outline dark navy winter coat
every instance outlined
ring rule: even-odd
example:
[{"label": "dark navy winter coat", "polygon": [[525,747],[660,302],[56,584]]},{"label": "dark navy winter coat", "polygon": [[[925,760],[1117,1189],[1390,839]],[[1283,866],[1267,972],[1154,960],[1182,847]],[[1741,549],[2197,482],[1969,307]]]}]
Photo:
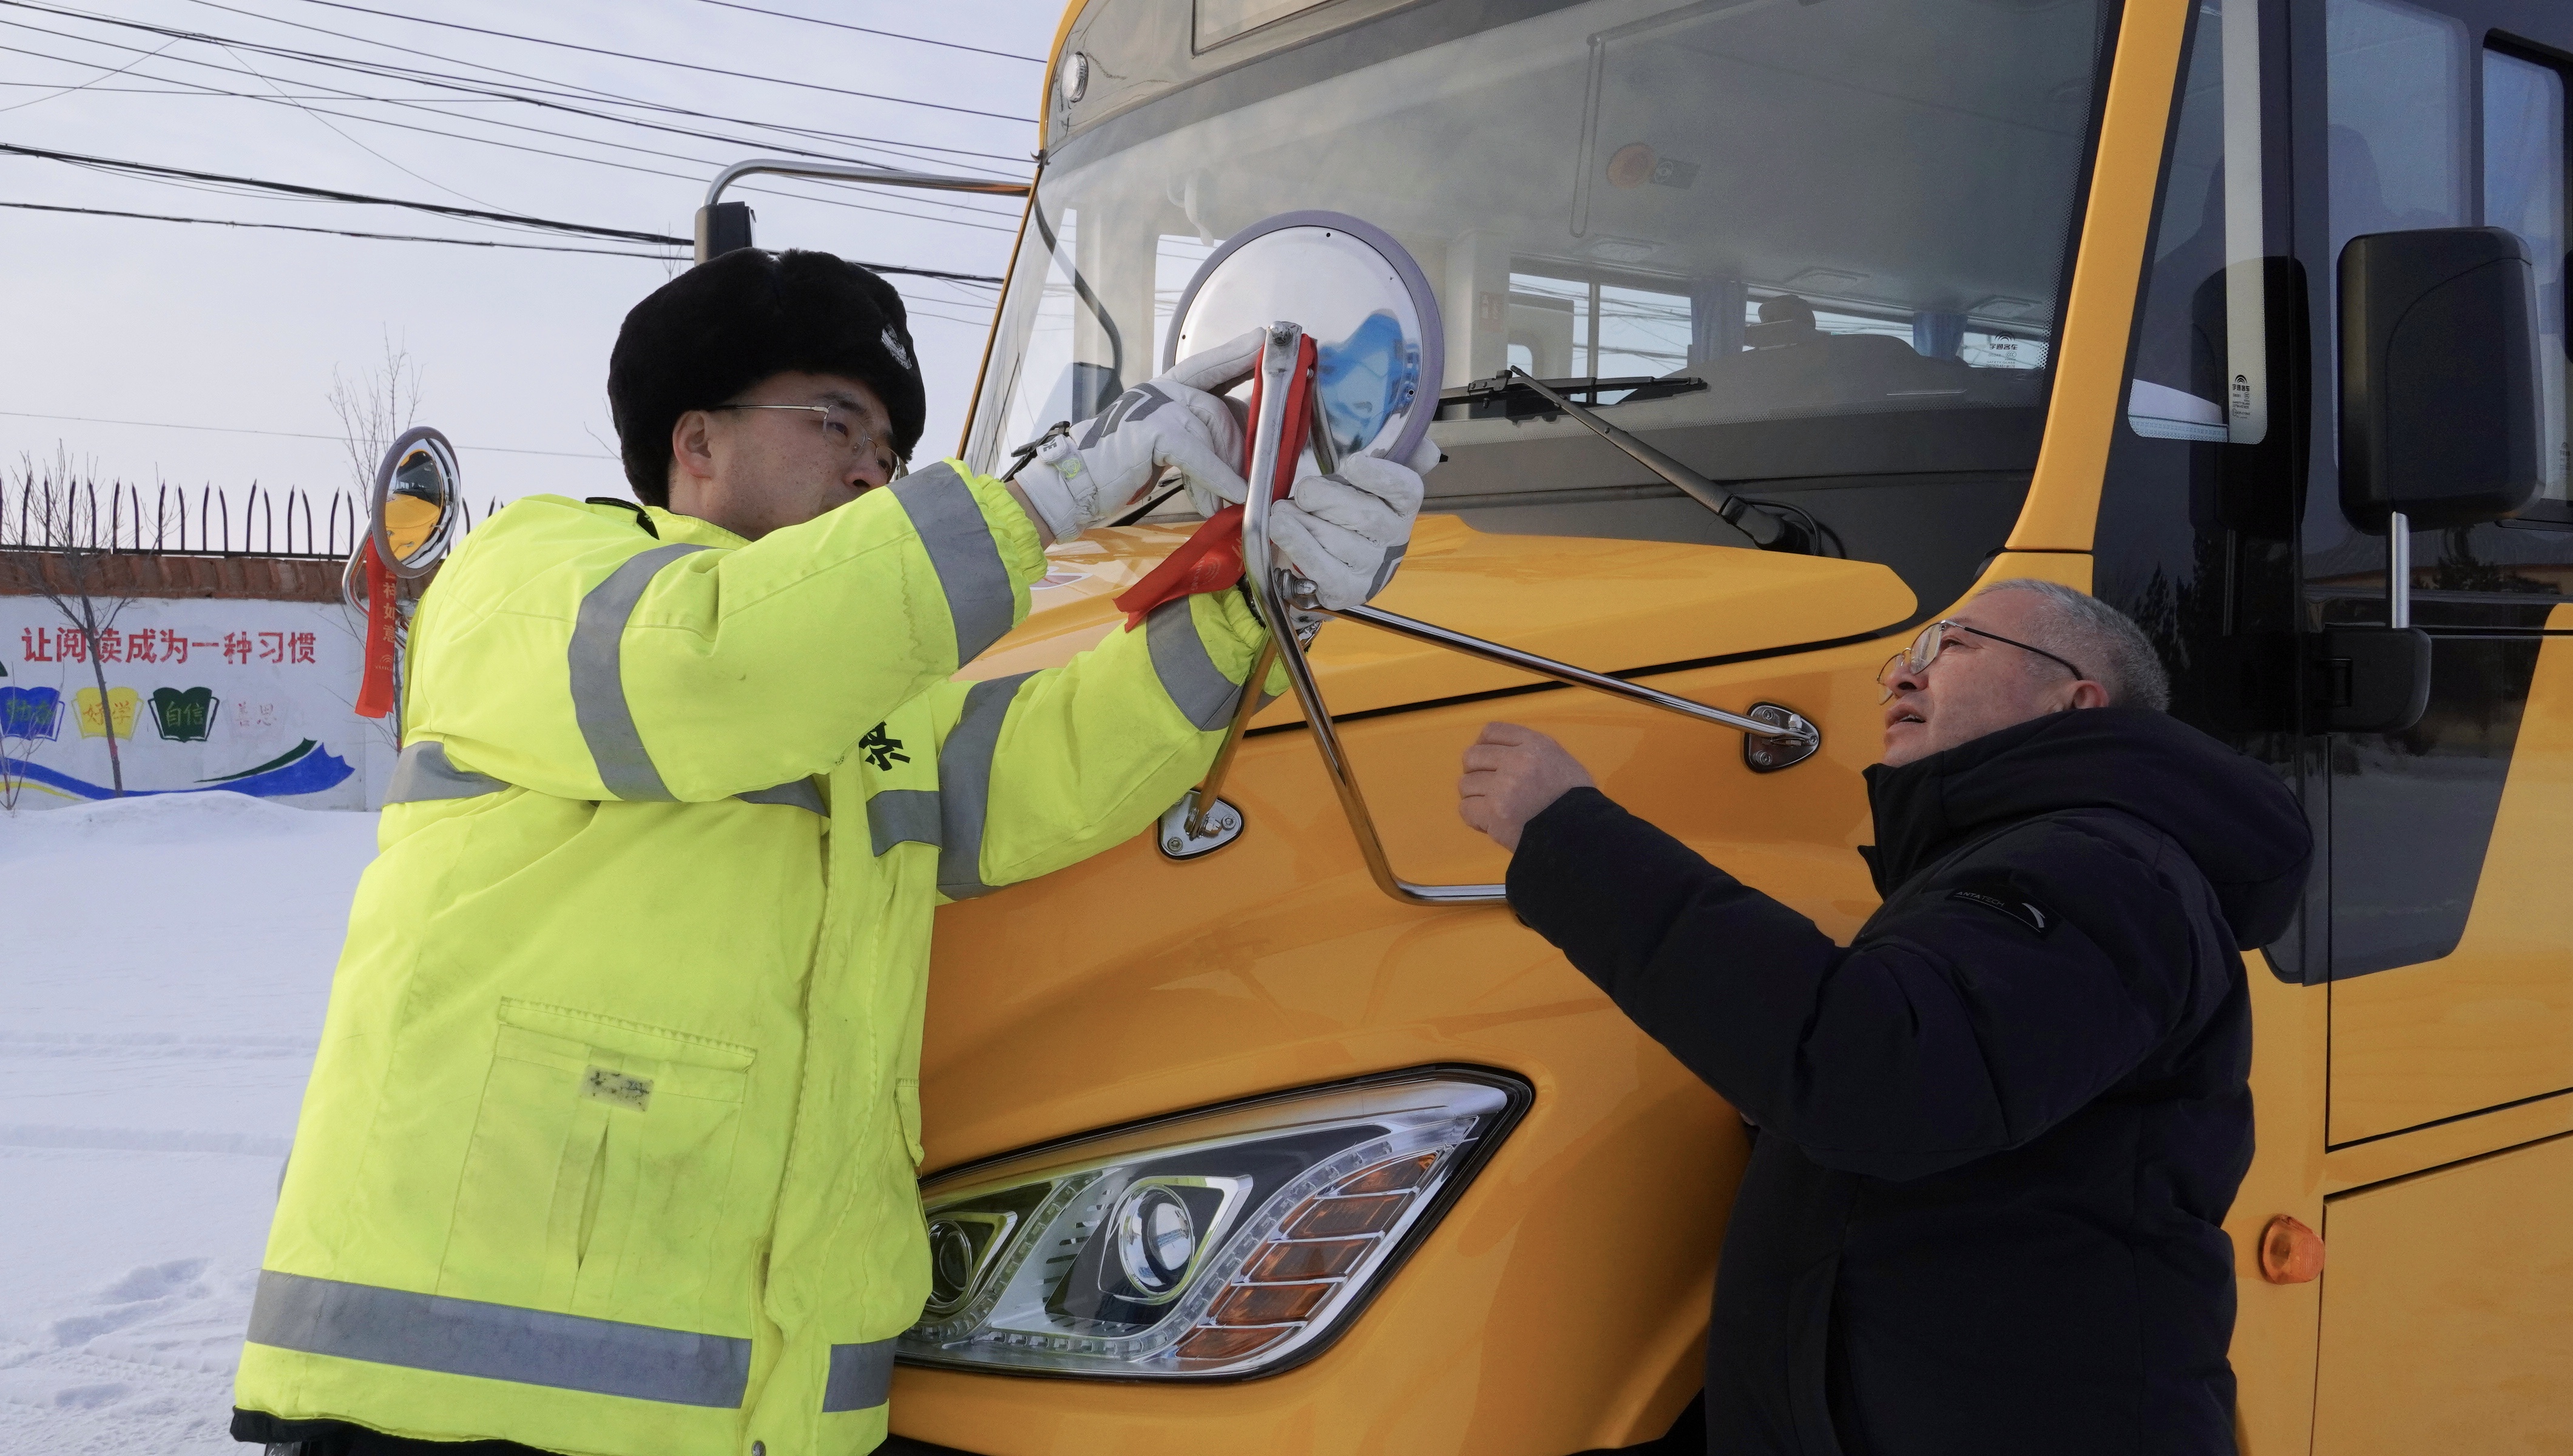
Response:
[{"label": "dark navy winter coat", "polygon": [[2298,902],[2311,851],[2304,813],[2269,770],[2158,712],[2110,708],[2053,714],[1868,778],[1878,840],[1870,862],[1885,903],[1848,948],[1591,789],[1570,792],[1528,823],[1507,877],[1515,911],[1758,1128],[1724,1243],[1707,1359],[1709,1449],[1724,1456],[2187,1456],[2232,1452],[2233,1251],[2220,1225],[2252,1154],[2246,950],[2282,935]]}]

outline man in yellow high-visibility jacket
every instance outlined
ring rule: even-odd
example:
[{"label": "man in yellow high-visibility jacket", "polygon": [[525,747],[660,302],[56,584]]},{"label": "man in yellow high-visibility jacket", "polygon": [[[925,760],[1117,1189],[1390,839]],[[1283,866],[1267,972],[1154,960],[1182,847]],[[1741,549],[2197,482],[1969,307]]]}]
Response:
[{"label": "man in yellow high-visibility jacket", "polygon": [[[1238,420],[1212,392],[1250,371],[1257,334],[1138,387],[1005,484],[948,460],[893,478],[922,430],[923,396],[899,298],[876,276],[824,254],[739,252],[682,274],[627,316],[608,380],[627,476],[645,506],[538,496],[512,503],[463,540],[419,608],[411,651],[405,739],[375,862],[362,883],[262,1271],[238,1380],[234,1435],[315,1456],[433,1451],[453,1441],[607,1456],[858,1456],[884,1439],[893,1338],[917,1318],[930,1283],[918,1194],[917,1063],[933,907],[1066,866],[1141,831],[1204,772],[1265,638],[1240,592],[1175,600],[1061,668],[967,684],[952,675],[1025,615],[1046,544],[1112,518],[1173,467],[1205,504],[1240,496]],[[1275,534],[1329,605],[1379,588],[1407,537],[1421,482],[1404,464],[1367,458],[1298,482]]]}]

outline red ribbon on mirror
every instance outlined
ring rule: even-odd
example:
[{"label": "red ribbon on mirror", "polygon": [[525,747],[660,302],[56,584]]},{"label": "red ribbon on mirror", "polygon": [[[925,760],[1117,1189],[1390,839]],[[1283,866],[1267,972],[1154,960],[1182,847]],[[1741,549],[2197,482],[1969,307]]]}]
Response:
[{"label": "red ribbon on mirror", "polygon": [[379,557],[372,531],[363,546],[368,602],[368,618],[361,689],[354,708],[361,717],[384,718],[396,707],[395,673],[399,648],[395,577]]},{"label": "red ribbon on mirror", "polygon": [[[1115,605],[1127,614],[1127,630],[1135,629],[1151,611],[1170,601],[1232,587],[1243,577],[1242,524],[1245,507],[1230,504],[1208,517],[1190,537],[1132,587],[1115,598]],[[1271,499],[1287,497],[1310,425],[1317,355],[1313,340],[1308,336],[1301,338],[1282,421],[1281,446]],[[1256,423],[1262,408],[1263,377],[1255,370],[1249,415]],[[1254,447],[1252,432],[1245,431],[1242,472],[1248,482]]]}]

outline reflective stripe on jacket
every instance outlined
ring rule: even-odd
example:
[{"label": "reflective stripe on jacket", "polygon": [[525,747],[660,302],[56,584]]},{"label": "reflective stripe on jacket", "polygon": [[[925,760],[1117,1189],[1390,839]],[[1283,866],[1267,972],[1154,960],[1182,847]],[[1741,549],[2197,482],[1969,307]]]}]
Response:
[{"label": "reflective stripe on jacket", "polygon": [[916,1319],[929,1286],[917,1192],[917,1063],[933,907],[1063,867],[1141,831],[1205,771],[1262,637],[1236,593],[1192,597],[1057,669],[975,683],[952,675],[1020,619],[1044,562],[1034,530],[1003,486],[946,462],[751,544],[692,517],[599,506],[542,496],[514,502],[465,539],[423,602],[413,635],[406,737],[376,860],[359,890],[261,1278],[236,1394],[243,1409],[445,1441],[491,1438],[606,1456],[857,1454],[882,1440],[893,1336]]}]

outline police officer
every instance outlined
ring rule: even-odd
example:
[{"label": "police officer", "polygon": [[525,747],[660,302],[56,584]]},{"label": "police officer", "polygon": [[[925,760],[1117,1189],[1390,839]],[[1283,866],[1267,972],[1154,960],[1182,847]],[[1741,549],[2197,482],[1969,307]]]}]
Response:
[{"label": "police officer", "polygon": [[[899,296],[873,273],[820,253],[740,251],[677,277],[626,316],[607,380],[626,476],[642,504],[532,496],[496,513],[457,548],[423,601],[413,630],[403,750],[382,824],[382,853],[362,881],[258,1287],[238,1383],[234,1436],[326,1456],[444,1449],[429,1442],[626,1456],[857,1456],[884,1439],[894,1336],[916,1320],[930,1283],[917,1195],[919,1044],[933,908],[1067,866],[1141,831],[1206,770],[1265,637],[1242,593],[1181,598],[1060,668],[962,683],[953,675],[1025,615],[1045,547],[1117,516],[1174,467],[1203,506],[1241,497],[1239,420],[1217,396],[1257,362],[1257,333],[1136,388],[1005,484],[949,459],[902,475],[923,424],[923,387]],[[1363,600],[1406,541],[1422,485],[1403,463],[1360,457],[1278,505],[1276,540],[1328,605]]]}]

